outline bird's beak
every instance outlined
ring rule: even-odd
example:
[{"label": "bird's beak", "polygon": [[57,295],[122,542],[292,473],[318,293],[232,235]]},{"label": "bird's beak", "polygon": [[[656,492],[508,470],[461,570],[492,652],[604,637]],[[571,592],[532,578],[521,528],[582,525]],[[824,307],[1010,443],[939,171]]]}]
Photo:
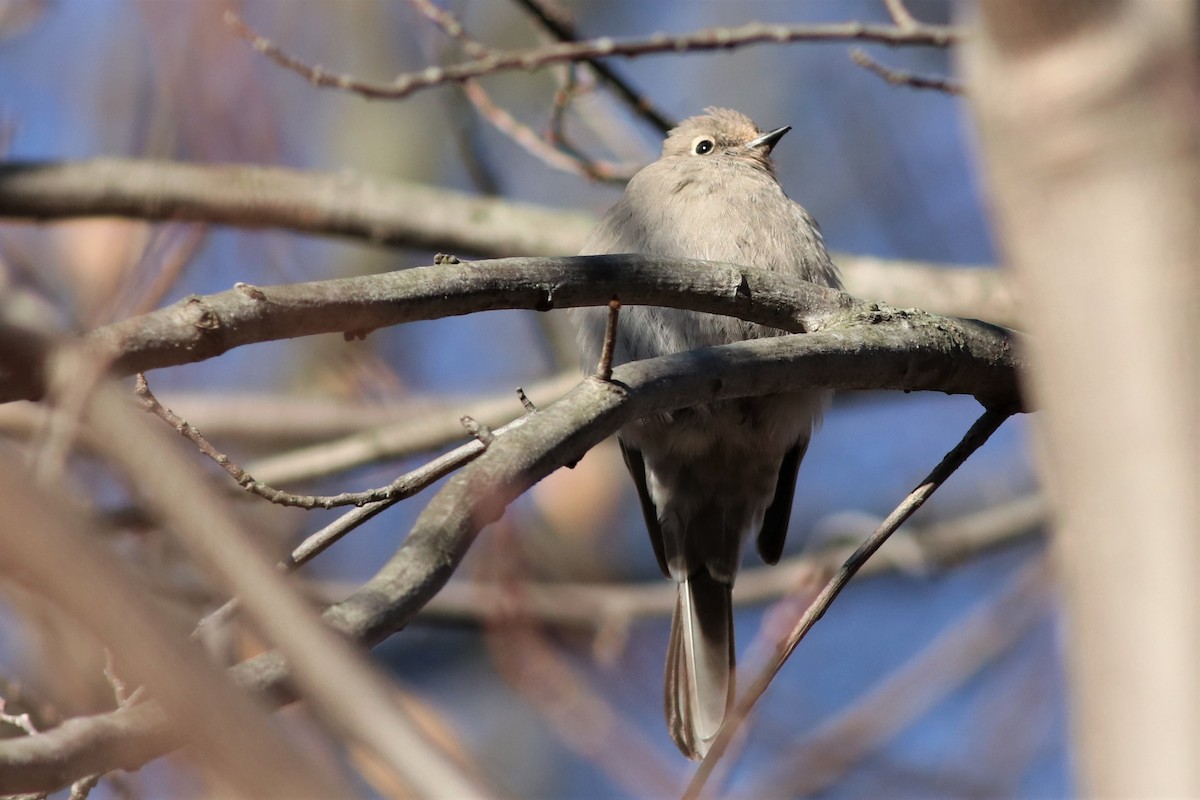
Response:
[{"label": "bird's beak", "polygon": [[748,142],[744,146],[746,149],[751,150],[760,147],[765,147],[768,154],[777,143],[791,128],[791,126],[785,126],[763,134]]}]

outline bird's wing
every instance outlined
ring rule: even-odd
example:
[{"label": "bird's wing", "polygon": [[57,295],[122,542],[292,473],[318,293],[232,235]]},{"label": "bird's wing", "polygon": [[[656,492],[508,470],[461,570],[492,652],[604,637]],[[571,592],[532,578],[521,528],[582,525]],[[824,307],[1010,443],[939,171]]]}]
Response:
[{"label": "bird's wing", "polygon": [[768,564],[772,565],[778,562],[783,551],[790,519],[794,493],[800,464],[806,452],[809,440],[806,436],[783,456],[772,502],[765,513],[762,526],[757,538],[757,549],[762,559]]},{"label": "bird's wing", "polygon": [[623,457],[635,484],[652,546],[661,570],[666,577],[670,577],[665,556],[663,536],[656,508],[650,497],[647,484],[645,463],[641,452],[628,444],[618,436]]}]

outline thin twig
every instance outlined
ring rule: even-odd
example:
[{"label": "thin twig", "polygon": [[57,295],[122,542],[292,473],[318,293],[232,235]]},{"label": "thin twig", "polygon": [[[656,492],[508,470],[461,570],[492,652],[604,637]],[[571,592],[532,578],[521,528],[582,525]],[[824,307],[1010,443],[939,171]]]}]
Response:
[{"label": "thin twig", "polygon": [[91,792],[98,784],[100,780],[104,777],[104,773],[98,773],[79,780],[75,782],[71,785],[68,800],[86,800],[89,796]]},{"label": "thin twig", "polygon": [[[791,742],[775,742],[790,754],[769,767],[757,770],[752,782],[738,786],[741,796],[815,797],[824,794],[867,763],[870,758],[929,711],[1017,647],[1026,647],[1029,634],[1054,614],[1054,569],[1052,556],[1044,552],[1028,561],[996,592],[958,617],[918,652],[897,665],[873,685],[864,689],[855,700]],[[988,764],[1013,776],[1025,773],[994,748],[1003,740],[993,739],[1003,718],[1017,719],[1022,727],[1018,748],[1032,743],[1025,738],[1044,723],[1048,709],[1035,710],[1027,705],[1031,698],[1001,679],[1012,705],[1004,712],[989,714],[984,737]],[[966,797],[978,794],[977,787],[955,791],[939,781],[940,795]],[[1053,691],[1054,680],[1042,674],[1037,678],[1042,691]],[[993,784],[990,794],[1005,795],[1004,784]],[[1018,671],[1038,675],[1037,666]]]},{"label": "thin twig", "polygon": [[890,15],[897,26],[902,29],[910,29],[918,26],[919,24],[915,18],[907,8],[902,0],[883,0],[884,3]]},{"label": "thin twig", "polygon": [[615,296],[610,301],[608,307],[609,311],[607,320],[603,345],[596,373],[597,377],[606,382],[611,379],[613,368],[613,361],[620,305],[619,299]]},{"label": "thin twig", "polygon": [[3,698],[0,698],[0,723],[5,723],[20,730],[28,735],[34,735],[38,733],[38,729],[33,722],[31,716],[28,712],[17,714],[8,714],[5,710],[5,702]]},{"label": "thin twig", "polygon": [[954,448],[950,451],[917,488],[913,490],[843,564],[809,606],[787,637],[778,644],[774,659],[760,672],[726,720],[684,794],[685,799],[698,797],[717,763],[725,753],[739,728],[801,640],[824,614],[851,579],[897,528],[915,512],[1014,412],[1009,408],[990,407],[977,420]]},{"label": "thin twig", "polygon": [[416,72],[402,74],[388,82],[365,81],[349,75],[327,72],[290,55],[273,42],[254,31],[234,11],[225,11],[224,21],[234,32],[280,66],[297,73],[316,86],[347,91],[375,99],[400,99],[422,90],[505,71],[535,71],[560,63],[611,57],[635,57],[649,54],[720,50],[758,44],[782,44],[803,41],[863,41],[897,46],[906,45],[946,47],[961,39],[961,30],[949,26],[921,25],[905,29],[890,25],[863,24],[858,22],[805,25],[750,23],[736,27],[704,29],[678,35],[654,34],[646,38],[617,40],[608,36],[580,42],[566,42],[525,50],[496,52],[487,57],[443,67],[430,66]]},{"label": "thin twig", "polygon": [[[319,555],[352,531],[396,503],[410,496],[479,456],[486,450],[486,444],[479,439],[475,439],[401,476],[386,487],[393,494],[363,503],[305,539],[286,557],[276,565],[284,573],[293,572]],[[219,608],[202,618],[194,628],[192,635],[197,636],[205,629],[224,622],[238,609],[237,598],[232,598]],[[523,424],[528,417],[521,417],[495,430],[487,429],[492,439]]]},{"label": "thin twig", "polygon": [[[666,133],[675,126],[675,122],[663,112],[657,108],[645,94],[639,91],[604,62],[596,58],[588,58],[583,61],[606,83],[638,114],[655,126],[662,133]],[[561,42],[575,42],[579,41],[573,28],[568,19],[564,19],[565,14],[556,13],[563,9],[553,7],[545,0],[517,0],[517,2],[528,10],[543,28]]]},{"label": "thin twig", "polygon": [[[484,444],[481,437],[475,442],[470,442],[403,475],[385,486],[356,492],[345,492],[335,495],[302,495],[285,492],[258,481],[225,454],[219,451],[196,429],[158,401],[149,388],[144,374],[138,373],[135,392],[142,399],[145,409],[174,427],[176,431],[193,443],[204,454],[220,466],[246,491],[275,504],[290,507],[331,509],[353,505],[359,507],[384,501],[393,502],[410,497],[437,480],[469,462],[482,453]],[[493,435],[510,427],[505,426],[494,433],[488,429],[488,435]]]},{"label": "thin twig", "polygon": [[[287,556],[276,565],[283,573],[290,573],[312,560],[350,532],[395,504],[401,498],[393,498],[350,510],[333,522],[308,537]],[[239,608],[238,597],[233,597],[198,621],[191,635],[195,637],[202,635],[204,631],[227,622]]]},{"label": "thin twig", "polygon": [[516,392],[519,400],[525,409],[527,413],[534,413],[538,410],[536,405],[527,395],[522,387],[517,387]]},{"label": "thin twig", "polygon": [[462,83],[463,93],[484,119],[496,129],[536,158],[556,169],[603,182],[624,183],[636,172],[636,167],[590,158],[572,148],[558,147],[512,116],[508,111],[494,103],[490,96],[477,80],[467,80]]},{"label": "thin twig", "polygon": [[129,699],[130,694],[127,686],[121,677],[117,674],[115,662],[111,650],[105,647],[104,652],[105,661],[103,669],[103,674],[113,691],[114,697],[118,705],[124,705]]},{"label": "thin twig", "polygon": [[[630,171],[617,165],[594,161],[574,152],[565,152],[511,115],[508,111],[495,103],[479,81],[469,78],[461,83],[463,94],[486,122],[536,158],[556,169],[598,180],[620,182],[628,179]],[[469,34],[456,16],[427,0],[409,0],[410,4],[431,21],[446,35],[461,45],[466,55],[473,59],[485,59],[494,54],[492,50]]]},{"label": "thin twig", "polygon": [[44,730],[57,727],[62,724],[64,718],[59,709],[36,691],[20,681],[0,674],[0,713],[15,704],[26,711],[35,729]]},{"label": "thin twig", "polygon": [[965,95],[965,87],[960,83],[949,78],[919,75],[915,73],[887,67],[875,60],[860,48],[851,48],[850,57],[855,63],[882,78],[891,85],[896,86],[901,85],[919,89],[930,89],[956,95]]},{"label": "thin twig", "polygon": [[[364,504],[345,513],[333,522],[309,536],[276,565],[283,573],[291,573],[315,558],[349,533],[411,494],[399,494]],[[393,486],[406,479],[423,488],[482,453],[484,448],[479,442],[473,441],[405,475],[393,482]],[[191,636],[198,636],[204,629],[226,622],[238,609],[238,601],[235,596],[215,610],[199,620]],[[469,451],[473,454],[468,459],[463,451]],[[501,431],[510,427],[505,425]]]},{"label": "thin twig", "polygon": [[496,438],[489,426],[476,420],[467,414],[460,417],[460,421],[464,428],[469,434],[486,447]]},{"label": "thin twig", "polygon": [[492,54],[492,50],[467,32],[458,17],[428,0],[409,0],[410,4],[438,27],[447,36],[460,44],[467,55],[474,59],[484,58]]},{"label": "thin twig", "polygon": [[565,130],[567,110],[573,98],[580,90],[579,69],[573,64],[568,64],[555,71],[561,74],[560,82],[553,96],[548,123],[544,135],[549,142],[557,147],[575,151],[569,141]]},{"label": "thin twig", "polygon": [[[102,673],[112,689],[118,707],[127,707],[141,700],[145,693],[145,686],[139,686],[131,693],[123,680],[117,673],[114,656],[109,648],[105,646],[104,651],[105,662]],[[101,780],[108,776],[110,772],[104,771],[84,777],[72,783],[68,800],[86,800]]]}]

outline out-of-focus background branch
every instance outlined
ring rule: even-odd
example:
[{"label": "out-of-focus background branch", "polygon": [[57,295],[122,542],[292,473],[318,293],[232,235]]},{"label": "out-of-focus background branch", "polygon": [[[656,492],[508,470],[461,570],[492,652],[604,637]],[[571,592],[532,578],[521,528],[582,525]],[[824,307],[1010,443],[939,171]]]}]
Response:
[{"label": "out-of-focus background branch", "polygon": [[[1059,545],[1069,623],[1071,684],[1084,794],[1095,796],[1194,796],[1200,793],[1200,693],[1194,680],[1200,656],[1200,597],[1194,577],[1200,567],[1200,345],[1200,225],[1200,19],[1196,4],[1130,0],[1106,4],[1056,3],[982,2],[980,40],[964,52],[976,87],[974,104],[995,204],[997,228],[1027,300],[1033,342],[1032,392],[1047,403],[1041,429],[1060,528]],[[1061,300],[1078,290],[1075,303]]]}]

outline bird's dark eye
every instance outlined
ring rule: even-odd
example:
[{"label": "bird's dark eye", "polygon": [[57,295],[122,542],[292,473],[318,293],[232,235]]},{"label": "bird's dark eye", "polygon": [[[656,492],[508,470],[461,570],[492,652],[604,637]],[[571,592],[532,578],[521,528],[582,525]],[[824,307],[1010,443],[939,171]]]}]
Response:
[{"label": "bird's dark eye", "polygon": [[694,153],[701,155],[707,154],[713,151],[715,145],[712,139],[705,137],[701,137],[694,142],[693,149]]}]

